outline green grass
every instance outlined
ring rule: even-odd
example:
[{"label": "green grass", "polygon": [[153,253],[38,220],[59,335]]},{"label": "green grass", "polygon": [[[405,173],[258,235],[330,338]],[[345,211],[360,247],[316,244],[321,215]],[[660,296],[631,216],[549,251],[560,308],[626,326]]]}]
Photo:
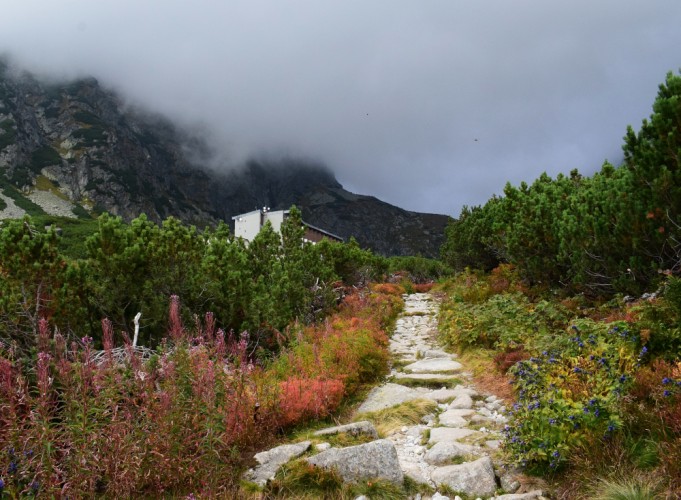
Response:
[{"label": "green grass", "polygon": [[283,499],[294,498],[304,500],[308,499],[351,500],[363,495],[373,500],[401,500],[414,493],[429,493],[433,491],[426,485],[419,485],[411,481],[406,481],[402,486],[378,479],[372,479],[351,483],[344,484],[341,477],[334,471],[324,469],[310,465],[304,460],[296,460],[283,466],[272,481],[265,487],[263,492],[259,493],[248,487],[243,488],[245,497]]},{"label": "green grass", "polygon": [[73,137],[80,140],[82,145],[87,146],[93,146],[101,142],[106,141],[107,135],[104,129],[99,126],[87,126],[89,127],[81,128],[73,132]]},{"label": "green grass", "polygon": [[32,153],[30,167],[34,172],[39,173],[41,172],[42,168],[53,165],[61,165],[61,157],[57,151],[49,146],[45,146],[36,150]]},{"label": "green grass", "polygon": [[591,498],[598,500],[651,500],[659,497],[656,485],[646,481],[637,480],[636,478],[629,478],[618,480],[602,480],[597,484],[594,494]]},{"label": "green grass", "polygon": [[392,382],[409,387],[423,387],[431,389],[453,388],[462,383],[462,380],[458,378],[446,379],[448,378],[425,379],[404,378],[394,378]]},{"label": "green grass", "polygon": [[0,150],[14,143],[16,138],[16,132],[13,126],[13,120],[5,120],[0,123],[0,129],[4,132],[0,134]]}]

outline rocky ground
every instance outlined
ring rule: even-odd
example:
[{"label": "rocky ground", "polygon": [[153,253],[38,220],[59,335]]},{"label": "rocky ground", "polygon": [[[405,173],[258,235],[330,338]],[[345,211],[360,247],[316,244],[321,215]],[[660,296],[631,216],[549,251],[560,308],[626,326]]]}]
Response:
[{"label": "rocky ground", "polygon": [[75,205],[69,201],[64,199],[49,191],[39,190],[35,190],[26,196],[34,203],[40,206],[47,214],[57,216],[73,218],[77,218],[73,211]]},{"label": "rocky ground", "polygon": [[[39,190],[35,190],[26,196],[29,200],[38,205],[49,215],[59,216],[64,217],[77,218],[73,211],[74,204],[64,199],[49,191]],[[7,219],[18,219],[27,214],[25,210],[17,206],[14,200],[5,195],[0,190],[0,198],[4,200],[6,204],[6,208],[0,211],[0,220]]]},{"label": "rocky ground", "polygon": [[0,199],[4,200],[6,205],[6,209],[0,210],[0,220],[5,219],[18,219],[23,217],[26,212],[15,204],[14,200],[10,198],[5,195],[0,191]]},{"label": "rocky ground", "polygon": [[[362,415],[417,400],[429,400],[437,403],[436,409],[415,425],[407,425],[390,432],[381,439],[373,425],[367,420],[316,432],[316,438],[338,434],[364,435],[371,442],[337,449],[324,442],[313,445],[311,441],[287,445],[255,455],[260,465],[246,474],[249,480],[264,486],[282,464],[313,449],[319,452],[305,459],[317,466],[336,469],[346,482],[377,478],[400,484],[408,477],[415,482],[427,484],[436,491],[431,495],[414,494],[413,499],[460,499],[459,494],[469,498],[522,499],[542,499],[542,491],[526,488],[523,476],[503,463],[499,451],[502,429],[506,422],[504,401],[493,395],[479,393],[456,356],[441,350],[437,344],[437,302],[428,294],[412,294],[405,297],[405,309],[398,321],[390,345],[394,366],[388,381],[372,390],[356,412],[357,419],[361,421]],[[439,382],[443,382],[443,388],[432,388]]]}]

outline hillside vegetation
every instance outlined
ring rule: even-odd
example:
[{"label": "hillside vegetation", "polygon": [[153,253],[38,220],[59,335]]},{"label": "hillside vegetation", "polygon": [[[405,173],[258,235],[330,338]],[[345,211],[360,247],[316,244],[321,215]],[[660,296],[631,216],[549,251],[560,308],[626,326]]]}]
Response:
[{"label": "hillside vegetation", "polygon": [[[300,212],[294,206],[279,235],[268,224],[250,244],[233,237],[225,225],[201,231],[171,218],[158,225],[141,216],[128,224],[105,213],[96,221],[75,221],[59,236],[53,227],[44,230],[45,216],[3,222],[0,233],[0,496],[98,496],[116,497],[174,495],[232,496],[237,487],[237,478],[254,451],[276,440],[283,432],[306,421],[337,415],[346,399],[387,372],[387,337],[406,288],[397,284],[369,287],[369,283],[399,269],[394,278],[413,288],[448,271],[441,263],[421,258],[384,259],[358,247],[357,242],[304,244]],[[137,333],[135,315],[142,314]]]},{"label": "hillside vegetation", "polygon": [[553,179],[544,174],[530,185],[506,186],[504,196],[491,198],[484,206],[464,208],[459,218],[450,224],[442,251],[443,260],[460,272],[442,288],[447,293],[440,318],[443,341],[474,358],[493,360],[497,378],[510,377],[516,399],[506,431],[505,452],[520,466],[552,480],[564,498],[677,498],[681,493],[681,259],[681,77],[670,73],[660,88],[650,119],[645,120],[637,133],[630,126],[624,140],[625,163],[619,167],[606,163],[597,174],[587,178],[576,172]]},{"label": "hillside vegetation", "polygon": [[569,176],[559,175],[554,179],[544,174],[530,185],[523,182],[518,188],[507,184],[502,197],[494,197],[482,206],[463,209],[458,219],[449,224],[446,242],[441,251],[442,259],[459,271],[467,267],[490,270],[500,262],[512,263],[523,278],[533,285],[567,288],[571,291],[600,296],[618,293],[638,293],[655,287],[666,274],[678,274],[681,270],[681,76],[669,73],[657,96],[650,119],[644,121],[638,133],[629,127],[625,137],[623,166],[616,167],[606,162],[598,173],[587,178],[574,169]]}]

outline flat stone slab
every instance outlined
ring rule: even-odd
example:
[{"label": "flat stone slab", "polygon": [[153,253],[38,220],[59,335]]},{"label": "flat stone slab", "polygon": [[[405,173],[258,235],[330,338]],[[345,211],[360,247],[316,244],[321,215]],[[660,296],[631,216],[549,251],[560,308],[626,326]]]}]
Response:
[{"label": "flat stone slab", "polygon": [[318,467],[336,470],[345,482],[356,482],[371,479],[382,479],[399,485],[403,484],[403,473],[400,466],[396,449],[390,440],[382,439],[361,445],[337,449],[333,448],[306,459],[308,463]]},{"label": "flat stone slab", "polygon": [[456,357],[456,355],[448,353],[442,350],[429,348],[421,348],[417,350],[417,355],[423,358],[443,358],[452,359]]},{"label": "flat stone slab", "polygon": [[257,454],[253,457],[260,465],[248,471],[245,475],[246,479],[263,487],[269,480],[273,479],[280,467],[289,461],[303,454],[311,447],[311,441],[305,441],[300,443],[282,445],[272,449]]},{"label": "flat stone slab", "polygon": [[458,410],[449,410],[444,412],[439,415],[439,425],[447,427],[466,427],[469,422],[463,417],[457,414],[451,412],[455,412]]},{"label": "flat stone slab", "polygon": [[475,415],[475,410],[471,409],[450,409],[446,410],[446,412],[452,415],[457,415],[461,417],[470,417]]},{"label": "flat stone slab", "polygon": [[428,450],[425,455],[424,460],[431,465],[442,465],[450,462],[453,458],[464,457],[477,457],[481,455],[481,450],[477,447],[460,443],[455,441],[450,442],[442,441],[437,443]]},{"label": "flat stone slab", "polygon": [[476,431],[470,429],[462,428],[440,427],[435,427],[431,429],[428,444],[435,444],[444,441],[450,441],[448,442],[456,441],[477,433]]},{"label": "flat stone slab", "polygon": [[525,493],[507,494],[500,495],[493,497],[493,500],[531,500],[544,498],[542,490],[535,490],[530,492]]},{"label": "flat stone slab", "polygon": [[426,380],[452,380],[457,378],[457,376],[449,374],[425,373],[408,373],[398,372],[393,375],[396,379],[403,379]]},{"label": "flat stone slab", "polygon": [[462,464],[440,467],[434,470],[431,476],[432,481],[437,485],[446,485],[453,490],[472,496],[476,496],[489,497],[493,495],[496,489],[496,480],[492,462],[489,457],[483,457],[475,461]]},{"label": "flat stone slab", "polygon": [[374,439],[378,439],[378,434],[373,424],[368,421],[361,421],[344,425],[332,427],[320,430],[313,433],[314,436],[323,436],[334,435],[344,433],[354,436],[365,435],[369,436]]},{"label": "flat stone slab", "polygon": [[357,412],[362,413],[377,411],[410,401],[423,398],[427,389],[416,389],[392,383],[387,384],[377,387],[371,390],[366,399],[358,409]]},{"label": "flat stone slab", "polygon": [[461,370],[462,366],[459,362],[444,358],[434,358],[430,359],[423,359],[410,364],[403,368],[404,372],[421,373],[433,373],[442,372],[446,373],[457,372]]}]

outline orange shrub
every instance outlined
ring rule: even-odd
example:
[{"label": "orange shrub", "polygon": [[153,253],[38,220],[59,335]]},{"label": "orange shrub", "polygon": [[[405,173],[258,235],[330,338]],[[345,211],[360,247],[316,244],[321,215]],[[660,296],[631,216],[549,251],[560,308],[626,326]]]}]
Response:
[{"label": "orange shrub", "polygon": [[327,416],[338,407],[344,394],[345,388],[342,381],[335,379],[325,380],[320,378],[310,379],[297,378],[293,377],[279,384],[281,392],[279,405],[280,413],[280,425],[284,427],[300,423],[315,418],[322,418]]},{"label": "orange shrub", "polygon": [[429,283],[421,283],[415,284],[413,285],[414,291],[420,293],[424,293],[428,292],[433,288],[434,284],[435,283],[431,282]]},{"label": "orange shrub", "polygon": [[379,284],[373,284],[370,289],[375,292],[380,293],[391,295],[400,296],[405,293],[405,288],[399,284],[393,283],[383,283]]}]

